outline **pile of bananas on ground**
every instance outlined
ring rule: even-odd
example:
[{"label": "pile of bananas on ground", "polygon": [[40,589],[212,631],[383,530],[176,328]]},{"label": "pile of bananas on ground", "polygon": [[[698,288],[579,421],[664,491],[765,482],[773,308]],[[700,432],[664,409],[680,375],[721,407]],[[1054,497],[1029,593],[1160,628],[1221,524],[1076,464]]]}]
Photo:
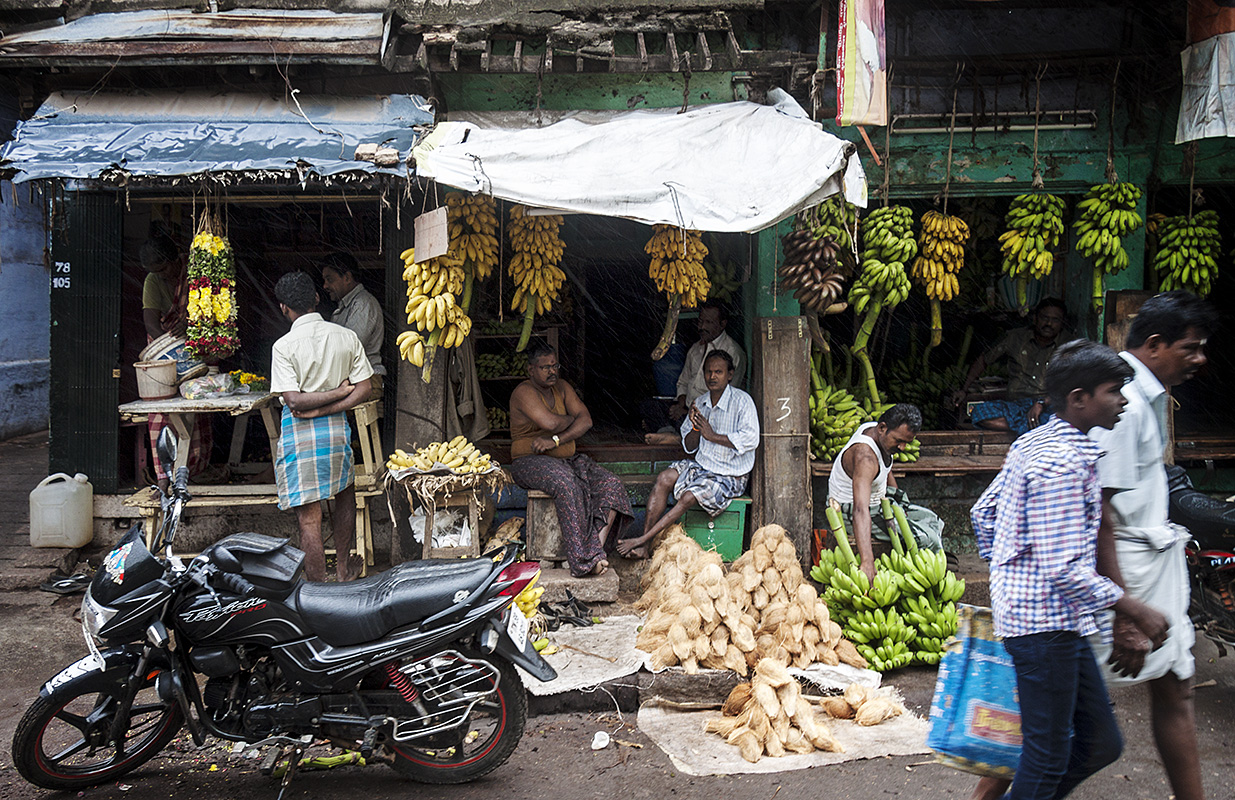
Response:
[{"label": "pile of bananas on ground", "polygon": [[522,352],[529,342],[535,314],[543,315],[551,310],[565,279],[565,273],[558,267],[564,251],[564,244],[559,234],[564,218],[560,215],[528,215],[523,205],[512,206],[509,232],[510,242],[514,252],[508,265],[508,271],[516,285],[511,308],[524,314],[522,331],[516,350]]},{"label": "pile of bananas on ground", "polygon": [[925,290],[930,303],[931,319],[931,347],[939,346],[942,339],[942,324],[941,303],[955,299],[960,289],[958,275],[964,265],[966,243],[970,232],[967,223],[959,217],[939,213],[932,210],[925,213],[922,219],[918,257],[913,261],[911,270],[914,278]]},{"label": "pile of bananas on ground", "polygon": [[849,272],[840,265],[838,258],[842,249],[834,235],[822,235],[817,238],[811,228],[799,227],[784,237],[782,241],[784,260],[776,271],[785,289],[792,290],[794,297],[809,310],[816,313],[838,313],[846,307],[838,301],[843,293],[843,281]]},{"label": "pile of bananas on ground", "polygon": [[390,472],[411,468],[423,471],[429,471],[440,465],[445,467],[455,474],[485,473],[497,464],[488,455],[482,453],[461,434],[448,442],[435,442],[421,448],[410,454],[398,448],[388,459],[386,466]]},{"label": "pile of bananas on ground", "polygon": [[1159,291],[1184,289],[1203,297],[1208,295],[1218,275],[1217,258],[1221,251],[1221,237],[1218,214],[1212,210],[1204,210],[1190,217],[1184,216],[1166,217],[1157,223],[1157,250],[1153,263],[1159,277]]},{"label": "pile of bananas on ground", "polygon": [[821,550],[819,563],[810,569],[810,577],[825,587],[822,595],[834,618],[841,622],[846,637],[853,640],[874,669],[882,672],[916,663],[932,665],[939,663],[945,640],[956,632],[958,621],[956,603],[964,593],[965,583],[948,570],[944,553],[919,548],[900,506],[885,498],[882,509],[894,549],[876,560],[875,581],[871,582],[859,568],[837,507],[831,504],[825,511],[838,547],[834,550]]},{"label": "pile of bananas on ground", "polygon": [[673,303],[680,297],[682,307],[693,308],[708,298],[711,283],[702,261],[708,254],[708,248],[703,244],[701,231],[683,229],[670,225],[658,224],[644,249],[651,258],[648,275],[655,283],[658,291],[665,293]]},{"label": "pile of bananas on ground", "polygon": [[491,429],[509,429],[509,414],[506,409],[491,407],[487,407],[486,412],[487,418]]},{"label": "pile of bananas on ground", "polygon": [[707,268],[707,273],[711,286],[708,294],[712,299],[724,302],[732,301],[743,284],[740,276],[741,270],[732,262],[727,261],[722,263],[712,262],[711,266]]},{"label": "pile of bananas on ground", "polygon": [[1026,308],[1028,279],[1032,277],[1040,280],[1048,276],[1054,265],[1054,251],[1064,230],[1063,215],[1065,208],[1064,201],[1056,196],[1041,192],[1020,195],[1013,199],[1005,219],[1008,230],[999,237],[1003,258],[1002,269],[1005,274],[1016,280],[1018,305],[1022,308]]},{"label": "pile of bananas on ground", "polygon": [[413,247],[400,254],[405,266],[403,277],[407,284],[408,301],[405,308],[408,323],[416,329],[404,332],[397,337],[401,357],[417,366],[425,367],[426,361],[431,362],[432,349],[438,345],[449,348],[460,345],[471,330],[471,320],[455,298],[463,291],[466,277],[462,258],[454,251],[423,261],[416,261]]}]

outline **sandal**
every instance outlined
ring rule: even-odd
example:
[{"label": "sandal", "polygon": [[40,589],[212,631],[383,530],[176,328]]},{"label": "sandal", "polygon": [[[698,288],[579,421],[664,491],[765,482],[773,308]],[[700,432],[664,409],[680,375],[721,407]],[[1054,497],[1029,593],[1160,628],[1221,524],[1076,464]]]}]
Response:
[{"label": "sandal", "polygon": [[52,573],[48,580],[38,586],[40,590],[60,595],[69,595],[84,591],[90,585],[91,577],[83,572],[68,576],[58,573]]}]

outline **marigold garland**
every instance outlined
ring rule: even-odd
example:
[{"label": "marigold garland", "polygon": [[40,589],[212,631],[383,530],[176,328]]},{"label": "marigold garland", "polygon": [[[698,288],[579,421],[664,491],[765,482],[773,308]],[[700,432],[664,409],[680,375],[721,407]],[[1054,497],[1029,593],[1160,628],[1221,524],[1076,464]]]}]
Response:
[{"label": "marigold garland", "polygon": [[216,362],[233,354],[239,345],[237,330],[237,304],[235,300],[235,277],[232,250],[228,239],[213,234],[210,221],[206,221],[201,232],[194,237],[190,249],[188,273],[189,282],[187,348],[191,355],[202,360]]}]

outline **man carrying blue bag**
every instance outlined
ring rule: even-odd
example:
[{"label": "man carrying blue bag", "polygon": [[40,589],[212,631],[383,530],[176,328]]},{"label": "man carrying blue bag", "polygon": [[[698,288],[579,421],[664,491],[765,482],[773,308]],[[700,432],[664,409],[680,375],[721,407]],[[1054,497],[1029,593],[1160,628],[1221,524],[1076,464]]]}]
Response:
[{"label": "man carrying blue bag", "polygon": [[1112,428],[1127,402],[1120,390],[1133,375],[1132,368],[1107,346],[1080,340],[1059,347],[1046,372],[1046,390],[1059,416],[1015,441],[998,476],[971,511],[980,554],[991,563],[990,587],[996,635],[1001,636],[1015,667],[1021,710],[1022,752],[1008,797],[1017,800],[1062,798],[1088,777],[1118,759],[1123,740],[1112,711],[1102,675],[1086,637],[1097,631],[1097,613],[1110,607],[1127,616],[1158,648],[1166,638],[1167,622],[1164,615],[1126,594],[1115,582],[1097,573],[1098,526],[1107,524],[1097,472],[1099,448],[1086,434],[1096,426]]}]

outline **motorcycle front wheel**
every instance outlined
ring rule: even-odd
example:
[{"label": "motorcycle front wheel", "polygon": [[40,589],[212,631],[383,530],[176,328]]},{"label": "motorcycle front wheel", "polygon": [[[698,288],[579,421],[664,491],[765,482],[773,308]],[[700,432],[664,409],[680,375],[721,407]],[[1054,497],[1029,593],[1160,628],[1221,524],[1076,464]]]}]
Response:
[{"label": "motorcycle front wheel", "polygon": [[[475,690],[479,685],[490,692],[476,704],[462,725],[442,734],[408,742],[386,741],[385,746],[393,755],[393,768],[417,782],[433,784],[457,784],[475,780],[491,772],[505,762],[514,752],[524,731],[527,717],[526,693],[515,667],[503,659],[467,652],[462,660],[446,653],[440,658],[449,662],[443,666],[457,676],[453,684],[463,691]],[[434,703],[432,687],[421,686],[421,692],[427,703]],[[449,703],[449,694],[441,699]]]},{"label": "motorcycle front wheel", "polygon": [[128,728],[118,741],[111,736],[111,727],[127,693],[120,676],[114,673],[92,673],[67,682],[48,695],[39,697],[26,712],[18,725],[13,739],[12,756],[17,771],[30,783],[47,789],[66,790],[85,788],[109,782],[139,767],[161,751],[180,729],[184,718],[178,705],[162,701],[149,680],[138,693],[131,708]]}]

